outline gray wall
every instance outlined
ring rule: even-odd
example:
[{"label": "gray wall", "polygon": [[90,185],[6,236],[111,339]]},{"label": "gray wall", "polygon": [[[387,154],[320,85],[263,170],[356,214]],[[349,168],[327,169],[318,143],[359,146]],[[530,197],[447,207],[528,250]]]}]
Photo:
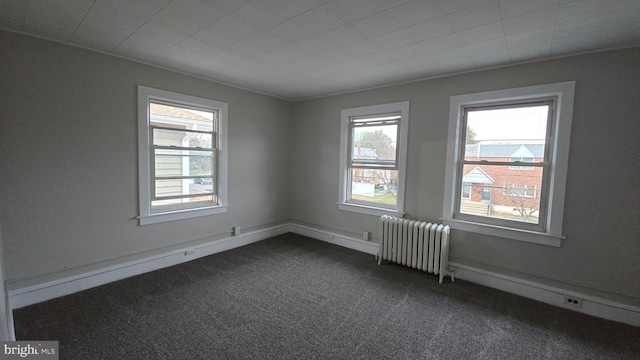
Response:
[{"label": "gray wall", "polygon": [[[21,35],[0,31],[0,112],[1,116],[0,141],[0,217],[4,243],[6,279],[26,285],[31,278],[36,282],[71,275],[75,272],[131,260],[175,247],[228,236],[232,226],[239,225],[248,230],[289,220],[290,127],[291,106],[289,102],[118,58]],[[228,130],[229,152],[229,195],[230,211],[226,214],[144,226],[139,226],[134,218],[138,213],[137,152],[137,84],[223,101],[229,104]]]},{"label": "gray wall", "polygon": [[361,231],[371,231],[377,238],[378,232],[377,218],[338,210],[340,109],[410,100],[410,118],[405,208],[408,218],[437,221],[442,215],[449,99],[453,95],[540,84],[576,80],[576,88],[563,231],[566,238],[558,248],[454,231],[452,237],[452,261],[504,274],[640,306],[640,228],[638,218],[640,214],[640,158],[640,49],[636,48],[553,60],[447,77],[305,101],[296,103],[293,110],[292,178],[291,215],[295,221],[360,237]]}]

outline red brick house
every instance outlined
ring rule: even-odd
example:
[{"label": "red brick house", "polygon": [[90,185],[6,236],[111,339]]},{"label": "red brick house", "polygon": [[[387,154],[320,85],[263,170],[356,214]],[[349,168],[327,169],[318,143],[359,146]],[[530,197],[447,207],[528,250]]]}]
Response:
[{"label": "red brick house", "polygon": [[[542,168],[529,166],[465,165],[463,170],[461,211],[465,213],[485,213],[482,215],[492,215],[496,213],[527,216],[521,212],[537,217],[536,213],[540,205],[540,192],[542,185]],[[470,160],[504,161],[539,162],[543,161],[544,155],[544,143],[480,143],[466,146],[465,159]]]}]

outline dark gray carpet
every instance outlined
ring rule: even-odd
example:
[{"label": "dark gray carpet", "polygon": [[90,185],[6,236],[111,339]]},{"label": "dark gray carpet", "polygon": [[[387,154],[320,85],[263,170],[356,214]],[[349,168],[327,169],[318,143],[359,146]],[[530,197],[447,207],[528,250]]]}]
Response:
[{"label": "dark gray carpet", "polygon": [[17,340],[59,340],[61,359],[463,359],[640,359],[640,328],[588,316],[463,281],[439,285],[435,276],[393,264],[377,265],[372,256],[293,234],[287,234],[258,243],[13,311]]}]

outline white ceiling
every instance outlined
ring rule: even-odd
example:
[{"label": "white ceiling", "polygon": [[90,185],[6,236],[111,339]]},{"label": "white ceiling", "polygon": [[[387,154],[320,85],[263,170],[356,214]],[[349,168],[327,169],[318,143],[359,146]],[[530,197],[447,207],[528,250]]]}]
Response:
[{"label": "white ceiling", "polygon": [[291,100],[297,100],[432,77],[578,53],[640,45],[640,0],[263,0],[0,0],[0,28],[26,33],[164,67]]}]

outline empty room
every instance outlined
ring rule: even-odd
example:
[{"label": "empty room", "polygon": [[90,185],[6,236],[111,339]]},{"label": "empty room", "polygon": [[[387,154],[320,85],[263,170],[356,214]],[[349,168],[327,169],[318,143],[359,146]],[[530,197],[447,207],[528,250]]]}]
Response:
[{"label": "empty room", "polygon": [[640,13],[640,0],[148,0],[10,0],[0,3],[0,355],[8,358],[115,359],[640,359]]}]

